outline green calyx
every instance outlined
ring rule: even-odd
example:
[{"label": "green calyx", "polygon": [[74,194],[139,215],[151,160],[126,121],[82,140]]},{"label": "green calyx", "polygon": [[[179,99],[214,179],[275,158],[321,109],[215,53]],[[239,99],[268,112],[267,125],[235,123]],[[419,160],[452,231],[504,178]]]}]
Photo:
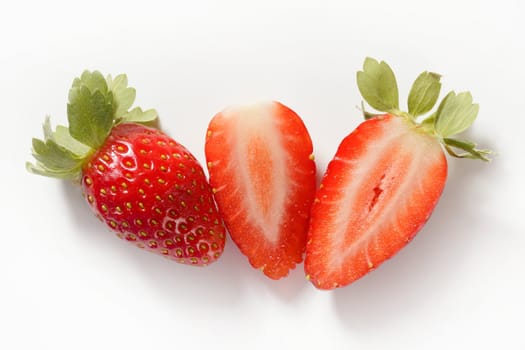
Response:
[{"label": "green calyx", "polygon": [[[399,99],[397,83],[394,73],[387,63],[378,61],[372,58],[366,58],[361,71],[357,72],[357,84],[363,98],[371,107],[380,112],[392,114],[404,118],[422,131],[435,137],[440,141],[452,157],[478,159],[485,161],[489,160],[488,156],[491,152],[487,150],[476,149],[476,145],[470,141],[457,139],[452,137],[466,130],[472,125],[478,114],[479,106],[473,102],[470,92],[462,92],[458,94],[452,91],[447,94],[439,104],[436,110],[425,117],[436,105],[441,91],[441,75],[430,72],[423,72],[415,80],[410,90],[407,103],[408,107],[408,112],[399,111]],[[365,111],[363,103],[362,107],[364,118],[368,119],[378,115]]]},{"label": "green calyx", "polygon": [[81,76],[74,80],[68,96],[67,114],[69,127],[58,125],[53,132],[49,117],[46,117],[43,127],[44,135],[44,140],[33,138],[32,143],[32,153],[36,163],[26,163],[27,170],[32,173],[45,176],[67,179],[78,179],[83,165],[86,161],[105,141],[114,126],[124,122],[150,123],[157,119],[157,112],[152,109],[144,111],[138,106],[130,110],[135,100],[136,92],[134,88],[129,87],[126,75],[119,75],[114,78],[109,75],[105,78],[99,71],[84,71]]}]

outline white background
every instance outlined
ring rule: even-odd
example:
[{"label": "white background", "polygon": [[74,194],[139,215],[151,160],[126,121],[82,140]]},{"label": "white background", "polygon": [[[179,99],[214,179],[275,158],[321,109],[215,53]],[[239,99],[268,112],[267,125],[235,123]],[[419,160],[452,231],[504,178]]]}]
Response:
[{"label": "white background", "polygon": [[[475,348],[525,349],[524,327],[525,321],[525,226],[524,222],[525,124],[525,39],[525,6],[521,0],[481,1],[237,1],[174,1],[171,5],[155,1],[62,1],[4,1],[0,6],[0,99],[2,111],[1,164],[0,349],[154,349],[158,348],[271,349],[289,348],[374,349],[446,349]],[[340,140],[360,123],[359,98],[354,76],[367,55],[387,61],[397,73],[401,97],[404,102],[411,83],[421,71],[430,70],[443,74],[443,92],[470,90],[481,107],[477,122],[466,136],[495,151],[493,163],[451,159],[448,184],[430,221],[410,245],[376,271],[348,287],[330,292],[320,292],[304,279],[302,264],[285,279],[273,282],[252,268],[230,240],[220,261],[205,269],[183,266],[136,249],[115,238],[92,216],[75,185],[27,174],[23,164],[30,159],[30,140],[40,135],[45,114],[51,115],[54,123],[66,123],[66,95],[73,78],[86,69],[98,69],[107,74],[127,73],[132,86],[137,88],[137,104],[159,110],[164,130],[191,150],[204,163],[204,138],[208,120],[227,105],[273,99],[283,102],[300,114],[311,133],[320,174],[333,154]]]}]

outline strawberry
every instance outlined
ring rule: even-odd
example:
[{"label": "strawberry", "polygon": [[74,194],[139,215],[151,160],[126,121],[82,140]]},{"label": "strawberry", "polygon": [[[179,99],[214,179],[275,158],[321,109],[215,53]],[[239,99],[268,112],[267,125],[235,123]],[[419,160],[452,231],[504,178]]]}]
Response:
[{"label": "strawberry", "polygon": [[298,115],[287,107],[277,102],[268,102],[249,106],[227,108],[213,117],[208,127],[205,150],[211,185],[221,214],[233,240],[254,268],[261,269],[265,275],[272,279],[278,279],[288,275],[289,271],[303,260],[309,216],[309,210],[315,194],[315,167],[312,143],[306,127]]},{"label": "strawberry", "polygon": [[429,218],[441,195],[447,178],[447,161],[443,148],[454,157],[488,160],[488,151],[476,149],[473,142],[451,138],[468,128],[476,118],[479,106],[472,103],[472,96],[467,92],[457,94],[452,91],[443,99],[436,111],[420,122],[417,118],[430,112],[437,102],[441,88],[440,76],[434,73],[424,72],[414,82],[408,98],[408,112],[399,111],[397,83],[393,72],[386,63],[367,58],[362,71],[357,74],[358,87],[363,97],[372,108],[384,113],[376,114],[364,112],[365,120],[342,141],[334,157],[328,166],[312,206],[305,261],[305,271],[308,279],[319,289],[331,289],[347,285],[373,270],[396,253],[413,239]]},{"label": "strawberry", "polygon": [[168,257],[178,262],[194,265],[206,265],[217,260],[223,251],[225,240],[225,230],[217,211],[210,188],[200,164],[187,149],[157,129],[144,125],[156,121],[157,115],[154,110],[143,111],[138,107],[128,111],[135,99],[135,90],[127,86],[126,75],[105,78],[98,72],[85,71],[80,78],[75,79],[69,93],[68,114],[69,127],[59,125],[54,132],[47,117],[44,126],[44,140],[33,139],[33,154],[37,164],[27,164],[28,170],[36,174],[59,178],[71,179],[81,184],[84,196],[94,212],[116,235],[140,248]]}]

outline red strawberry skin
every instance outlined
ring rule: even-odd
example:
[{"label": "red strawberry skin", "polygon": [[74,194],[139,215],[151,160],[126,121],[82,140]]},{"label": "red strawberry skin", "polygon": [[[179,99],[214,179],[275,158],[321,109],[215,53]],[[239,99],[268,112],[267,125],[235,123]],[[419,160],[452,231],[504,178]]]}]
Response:
[{"label": "red strawberry skin", "polygon": [[158,130],[134,123],[124,123],[114,127],[106,141],[85,165],[82,174],[82,185],[84,194],[94,213],[122,238],[141,248],[167,257],[179,262],[194,265],[207,265],[217,260],[223,251],[225,242],[225,231],[213,200],[211,190],[200,165],[190,152],[175,141]]},{"label": "red strawberry skin", "polygon": [[288,275],[289,271],[303,261],[309,217],[309,212],[315,193],[315,163],[312,155],[313,147],[307,129],[299,116],[289,108],[278,102],[269,102],[245,107],[231,107],[217,114],[210,122],[207,135],[205,150],[211,185],[221,214],[233,240],[254,268],[261,269],[265,275],[272,279],[278,279]]},{"label": "red strawberry skin", "polygon": [[323,178],[312,207],[305,262],[305,271],[308,279],[319,289],[331,289],[347,285],[365,275],[393,256],[413,238],[429,218],[443,190],[447,175],[447,163],[444,153],[438,140],[422,132],[402,118],[386,114],[367,120],[342,141]]}]

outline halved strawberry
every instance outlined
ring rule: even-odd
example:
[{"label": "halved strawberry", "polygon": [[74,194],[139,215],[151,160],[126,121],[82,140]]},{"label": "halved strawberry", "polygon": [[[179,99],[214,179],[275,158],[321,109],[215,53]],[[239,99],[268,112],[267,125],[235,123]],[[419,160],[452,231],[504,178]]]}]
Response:
[{"label": "halved strawberry", "polygon": [[205,150],[211,185],[221,214],[233,240],[254,267],[262,270],[264,274],[273,279],[278,279],[287,275],[303,259],[310,208],[315,194],[315,165],[312,153],[313,149],[311,140],[305,125],[297,114],[285,106],[277,102],[270,102],[242,107],[230,107],[219,113],[211,120],[207,134]]},{"label": "halved strawberry", "polygon": [[[358,86],[365,100],[374,108],[387,114],[373,115],[365,113],[367,120],[343,140],[326,171],[312,207],[306,254],[305,269],[307,277],[318,289],[331,289],[349,284],[377,267],[395,254],[412,239],[428,220],[443,190],[447,176],[447,162],[441,144],[454,156],[486,160],[487,151],[476,150],[474,143],[449,138],[469,127],[477,115],[478,107],[472,104],[470,93],[448,94],[435,113],[420,123],[415,118],[431,110],[437,100],[440,89],[439,75],[426,72],[421,74],[414,84],[409,96],[409,112],[399,112],[397,85],[394,75],[386,63],[366,59],[363,72],[358,72]],[[456,153],[452,147],[464,150],[463,154]]]}]

